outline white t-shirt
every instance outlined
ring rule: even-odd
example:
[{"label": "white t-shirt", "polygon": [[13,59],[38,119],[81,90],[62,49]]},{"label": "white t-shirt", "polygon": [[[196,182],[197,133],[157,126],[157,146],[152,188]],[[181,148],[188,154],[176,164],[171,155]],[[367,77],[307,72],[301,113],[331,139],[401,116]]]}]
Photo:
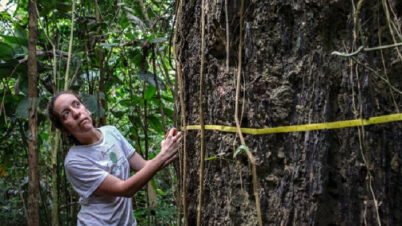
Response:
[{"label": "white t-shirt", "polygon": [[65,169],[67,178],[80,196],[81,211],[78,214],[78,220],[77,225],[97,225],[135,226],[137,224],[133,214],[131,198],[108,196],[101,196],[93,194],[109,173],[123,180],[127,180],[130,176],[130,168],[128,160],[134,154],[135,150],[114,126],[105,126],[98,128],[103,136],[99,142],[89,145],[80,145],[72,146],[69,151],[65,160]]}]

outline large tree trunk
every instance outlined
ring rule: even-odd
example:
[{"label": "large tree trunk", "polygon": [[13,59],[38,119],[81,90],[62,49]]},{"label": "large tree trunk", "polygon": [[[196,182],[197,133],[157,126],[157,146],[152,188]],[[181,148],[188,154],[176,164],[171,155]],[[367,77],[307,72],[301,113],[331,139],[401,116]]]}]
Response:
[{"label": "large tree trunk", "polygon": [[[388,83],[377,77],[376,73],[382,76],[398,89],[402,89],[400,74],[402,67],[401,58],[396,48],[359,53],[355,59],[373,69],[375,73],[349,58],[332,55],[332,51],[353,52],[361,46],[370,47],[393,44],[395,40],[401,40],[397,35],[401,19],[402,5],[400,1],[392,0],[384,7],[381,1],[320,0],[302,1],[246,1],[244,10],[243,37],[239,37],[241,0],[228,1],[229,45],[226,40],[225,0],[205,0],[205,6],[201,7],[201,0],[182,1],[177,47],[181,50],[178,55],[182,70],[187,125],[199,125],[199,109],[201,34],[201,9],[206,11],[204,96],[205,124],[236,126],[234,117],[239,41],[243,38],[242,72],[240,106],[244,106],[240,116],[241,128],[261,128],[329,122],[371,117],[397,113],[402,101],[401,94],[391,90]],[[262,135],[245,135],[245,142],[257,161],[258,189],[263,225],[399,225],[402,219],[402,135],[400,121],[371,126]],[[236,134],[208,130],[206,134],[206,158],[221,154],[219,158],[205,162],[204,190],[201,225],[258,225],[258,221],[253,190],[250,162],[245,154],[241,153],[233,160],[233,154],[240,144]],[[200,131],[189,130],[187,136],[187,172],[186,192],[189,225],[196,225],[199,186],[200,144]],[[226,44],[230,48],[229,73],[226,72]],[[388,27],[386,12],[390,14],[391,22]]]},{"label": "large tree trunk", "polygon": [[29,217],[28,226],[39,226],[39,186],[38,163],[37,124],[37,97],[38,75],[37,68],[36,47],[38,35],[38,20],[36,8],[36,0],[30,0],[28,5],[29,17],[29,30],[28,53],[28,81],[29,115],[29,130],[30,134],[29,139],[29,173],[28,196],[28,215]]}]

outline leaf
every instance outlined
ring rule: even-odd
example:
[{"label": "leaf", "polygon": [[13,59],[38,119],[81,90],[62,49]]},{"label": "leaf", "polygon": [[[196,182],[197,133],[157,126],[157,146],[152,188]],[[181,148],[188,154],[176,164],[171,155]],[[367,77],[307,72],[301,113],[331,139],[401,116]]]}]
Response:
[{"label": "leaf", "polygon": [[144,98],[145,100],[149,100],[155,95],[156,91],[156,87],[154,86],[148,86],[146,90],[145,89]]},{"label": "leaf", "polygon": [[152,187],[155,189],[157,189],[157,187],[156,182],[154,178],[152,178],[150,182],[151,182]]},{"label": "leaf", "polygon": [[249,147],[245,145],[240,145],[236,150],[233,155],[233,158],[235,158],[238,153],[242,150],[249,151]]},{"label": "leaf", "polygon": [[[9,70],[14,71],[15,69],[14,75],[19,74],[16,72],[24,73],[22,74],[27,74],[28,70],[27,71],[28,67],[26,65],[22,64],[19,63],[18,60],[14,59],[11,59],[6,62],[2,63],[0,63],[0,68],[3,69],[11,69]],[[6,76],[4,75],[0,75],[1,76]]]},{"label": "leaf", "polygon": [[210,157],[205,159],[205,161],[213,160],[217,158],[217,155]]},{"label": "leaf", "polygon": [[110,152],[109,155],[110,160],[114,163],[117,163],[117,157],[115,153],[114,152]]},{"label": "leaf", "polygon": [[28,176],[24,177],[21,181],[20,186],[22,187],[27,184],[28,184],[29,180],[29,177]]},{"label": "leaf", "polygon": [[0,165],[0,178],[2,178],[3,176],[3,178],[7,176],[7,169],[5,165]]},{"label": "leaf", "polygon": [[40,12],[39,10],[40,16],[41,17],[43,17],[47,15],[53,10],[54,6],[54,2],[52,1],[43,1],[41,5],[42,6]]},{"label": "leaf", "polygon": [[142,20],[130,13],[127,13],[127,18],[133,22],[134,23],[140,26],[141,29],[144,30],[146,29],[146,25],[145,24]]},{"label": "leaf", "polygon": [[[29,99],[28,97],[24,97],[19,103],[16,109],[15,113],[15,117],[20,118],[28,118],[29,114]],[[38,106],[41,99],[39,96],[37,99],[36,107]]]},{"label": "leaf", "polygon": [[146,213],[149,212],[145,209],[137,209],[134,211],[135,217],[136,219],[140,219],[142,217],[146,216]]},{"label": "leaf", "polygon": [[142,57],[142,53],[140,49],[136,48],[138,49],[132,49],[128,50],[128,56],[129,58],[133,58],[139,55],[141,56],[139,57]]},{"label": "leaf", "polygon": [[111,47],[119,46],[119,43],[100,43],[100,47],[101,46],[107,49],[111,49]]},{"label": "leaf", "polygon": [[18,84],[20,92],[24,93],[24,94],[28,95],[28,78],[20,77],[19,80],[19,84]]},{"label": "leaf", "polygon": [[[13,58],[16,59],[21,59],[26,57],[28,52],[28,48],[27,44],[23,44],[26,43],[26,40],[21,38],[16,38],[21,40],[21,42],[19,44],[18,41],[14,41],[17,39],[12,36],[10,37],[13,39],[9,40],[4,39],[5,43],[7,43],[12,48],[13,48],[15,54],[14,54]],[[24,41],[22,41],[23,39]]]},{"label": "leaf", "polygon": [[[148,104],[152,104],[150,105],[148,106],[153,106],[157,107],[158,110],[159,108],[159,101],[157,97],[154,97],[156,98],[152,98],[149,102],[148,100]],[[160,113],[159,110],[158,113]]]},{"label": "leaf", "polygon": [[111,113],[117,118],[121,118],[127,113],[124,111],[116,111],[113,109],[112,108]]},{"label": "leaf", "polygon": [[13,59],[15,53],[12,47],[9,45],[5,43],[0,42],[0,60],[7,61],[11,59]]},{"label": "leaf", "polygon": [[[120,19],[119,23],[122,29],[123,30],[128,27],[129,24],[128,21],[127,17],[124,17]],[[127,37],[127,34],[126,35]]]},{"label": "leaf", "polygon": [[144,103],[144,99],[141,97],[139,97],[135,95],[133,95],[130,101],[130,99],[124,99],[120,101],[119,102],[119,103],[121,106],[130,107],[133,105],[138,104],[142,106]]},{"label": "leaf", "polygon": [[164,131],[163,127],[161,123],[161,119],[160,118],[153,115],[149,115],[147,118],[148,122],[150,125],[156,132],[160,133],[164,133]]},{"label": "leaf", "polygon": [[137,104],[142,105],[144,104],[144,100],[143,98],[136,95],[134,95],[133,94],[132,99],[133,104]]},{"label": "leaf", "polygon": [[96,33],[97,35],[98,31],[103,30],[107,30],[108,28],[108,24],[104,22],[100,22],[102,23],[94,23],[89,26],[89,31],[92,31]]},{"label": "leaf", "polygon": [[10,76],[13,70],[12,68],[0,68],[0,78],[6,78]]},{"label": "leaf", "polygon": [[[134,57],[132,59],[133,64],[137,67],[140,68],[142,67],[142,54],[139,54]],[[147,65],[146,62],[145,65]],[[147,68],[147,66],[144,67]]]},{"label": "leaf", "polygon": [[47,140],[49,138],[49,134],[46,132],[42,132],[39,136],[43,139]]},{"label": "leaf", "polygon": [[162,52],[163,51],[166,49],[166,46],[161,46],[158,50]]},{"label": "leaf", "polygon": [[205,161],[213,160],[217,158],[225,155],[225,152],[222,152],[214,156],[212,156],[210,157],[205,159]]},{"label": "leaf", "polygon": [[12,17],[11,16],[7,11],[1,11],[0,14],[0,18],[7,20],[11,20]]},{"label": "leaf", "polygon": [[143,120],[141,120],[143,119],[136,116],[131,115],[131,116],[129,115],[128,117],[130,122],[131,122],[131,124],[135,126],[139,125],[137,126],[142,126],[142,124],[141,124]]},{"label": "leaf", "polygon": [[127,107],[131,106],[131,100],[129,99],[126,99],[119,101],[119,104],[123,106]]},{"label": "leaf", "polygon": [[166,194],[160,189],[157,189],[158,194],[162,195],[162,196]]},{"label": "leaf", "polygon": [[[139,71],[138,74],[139,78],[145,81],[149,84],[155,86],[156,86],[156,83],[154,77],[155,77],[154,74],[148,71]],[[156,76],[158,84],[158,87],[163,90],[166,91],[166,87],[161,79],[157,76]]]},{"label": "leaf", "polygon": [[165,37],[158,37],[154,38],[149,42],[154,43],[161,43],[167,41],[167,38]]},{"label": "leaf", "polygon": [[107,85],[113,86],[118,84],[121,85],[125,85],[123,81],[118,77],[117,76],[113,76],[112,78],[111,76],[111,83]]},{"label": "leaf", "polygon": [[173,97],[172,96],[162,95],[161,94],[161,98],[169,102],[173,103],[174,101]]},{"label": "leaf", "polygon": [[24,38],[12,36],[4,35],[0,35],[4,40],[5,43],[10,44],[14,44],[24,46],[28,46],[28,40],[24,39]]},{"label": "leaf", "polygon": [[48,141],[43,139],[42,138],[42,143],[43,141],[42,146],[45,148],[51,148],[51,147]]},{"label": "leaf", "polygon": [[16,36],[19,37],[24,38],[22,39],[28,40],[28,34],[27,29],[26,29],[22,26],[18,24],[14,24],[14,31]]},{"label": "leaf", "polygon": [[72,4],[61,2],[63,1],[56,1],[55,7],[59,12],[63,12],[66,13],[72,11]]},{"label": "leaf", "polygon": [[134,10],[132,8],[128,7],[124,7],[126,10],[132,13],[134,13]]},{"label": "leaf", "polygon": [[[103,117],[103,116],[105,113],[105,111],[102,106],[98,105],[98,98],[94,95],[83,93],[82,96],[82,100],[84,104],[90,112],[98,117]],[[98,110],[98,106],[100,107]]]},{"label": "leaf", "polygon": [[129,32],[128,32],[125,34],[128,39],[131,40],[136,40],[136,36],[133,34]]},{"label": "leaf", "polygon": [[163,111],[165,115],[166,116],[170,118],[173,118],[174,114],[174,111],[172,109],[168,108],[163,108]]}]

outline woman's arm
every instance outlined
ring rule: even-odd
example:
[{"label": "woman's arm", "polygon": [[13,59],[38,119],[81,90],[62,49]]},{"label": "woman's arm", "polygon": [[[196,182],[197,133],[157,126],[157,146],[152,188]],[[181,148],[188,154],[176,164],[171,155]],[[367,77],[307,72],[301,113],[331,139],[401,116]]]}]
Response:
[{"label": "woman's arm", "polygon": [[142,156],[136,152],[134,152],[134,153],[128,161],[131,169],[135,171],[136,172],[140,171],[149,161],[146,160],[142,158]]},{"label": "woman's arm", "polygon": [[161,143],[162,149],[160,153],[153,159],[147,161],[142,158],[139,154],[135,153],[133,155],[129,160],[130,167],[134,170],[138,171],[135,175],[131,176],[128,180],[124,181],[114,176],[109,174],[101,184],[95,191],[94,193],[98,195],[121,196],[127,197],[131,197],[147,183],[157,172],[165,167],[178,157],[177,153],[179,148],[181,144],[181,133],[179,133],[173,137],[173,130],[171,130],[168,137]]}]

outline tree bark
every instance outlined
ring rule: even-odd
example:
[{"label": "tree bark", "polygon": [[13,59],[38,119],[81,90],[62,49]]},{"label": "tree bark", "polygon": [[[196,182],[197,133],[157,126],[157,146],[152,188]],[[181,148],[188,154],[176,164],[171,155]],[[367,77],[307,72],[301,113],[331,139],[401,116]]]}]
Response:
[{"label": "tree bark", "polygon": [[55,226],[59,226],[59,219],[60,221],[59,212],[59,193],[58,186],[59,176],[57,172],[58,164],[58,151],[60,147],[59,143],[60,141],[60,134],[59,130],[53,131],[49,130],[50,132],[49,140],[51,145],[52,160],[52,199],[53,203],[52,214],[52,225]]},{"label": "tree bark", "polygon": [[[99,64],[100,77],[99,82],[99,90],[97,93],[98,104],[99,126],[107,125],[106,124],[106,113],[102,116],[100,115],[100,111],[101,107],[105,109],[106,112],[107,108],[107,93],[105,87],[105,73],[104,56],[103,51],[101,46],[99,45],[97,49]],[[101,23],[100,13],[100,9],[97,0],[95,0],[96,21],[97,23]],[[104,94],[104,98],[100,98],[100,91]]]},{"label": "tree bark", "polygon": [[[242,37],[242,75],[239,105],[243,107],[238,116],[242,128],[261,128],[341,121],[398,113],[402,102],[402,95],[390,89],[389,83],[396,89],[402,90],[400,75],[402,68],[401,58],[395,48],[372,51],[363,51],[352,57],[346,58],[332,54],[333,51],[354,53],[360,46],[369,47],[393,44],[393,33],[399,40],[402,3],[394,0],[387,1],[387,10],[381,1],[317,0],[305,1],[245,1],[243,37],[239,36],[240,0],[233,0],[228,4],[229,44],[226,35],[225,0],[206,0],[205,7],[206,16],[205,37],[204,117],[206,125],[221,125],[235,127],[235,100],[239,42]],[[398,225],[402,220],[402,143],[401,121],[368,126],[304,132],[281,133],[266,135],[244,135],[245,141],[257,163],[258,189],[263,225]],[[219,157],[205,162],[204,190],[202,212],[202,225],[258,225],[250,163],[245,153],[241,153],[233,160],[233,154],[240,145],[237,134],[207,130],[206,135],[206,158],[214,156]],[[199,97],[201,38],[201,0],[182,1],[178,32],[178,59],[181,66],[180,74],[185,84],[180,90],[185,93],[186,125],[199,125]],[[188,210],[188,225],[196,225],[200,158],[200,131],[188,130],[187,135],[187,161],[186,196]],[[390,32],[386,15],[387,11],[391,16],[394,31]],[[229,45],[229,73],[226,68],[226,46]]]},{"label": "tree bark", "polygon": [[38,20],[36,8],[36,0],[30,0],[28,5],[29,21],[28,30],[29,28],[28,53],[28,78],[29,116],[29,130],[30,136],[28,136],[29,144],[29,172],[28,195],[28,215],[29,217],[28,226],[39,226],[39,185],[38,162],[38,154],[37,131],[37,99],[38,73],[37,68],[36,47],[38,35]]}]

